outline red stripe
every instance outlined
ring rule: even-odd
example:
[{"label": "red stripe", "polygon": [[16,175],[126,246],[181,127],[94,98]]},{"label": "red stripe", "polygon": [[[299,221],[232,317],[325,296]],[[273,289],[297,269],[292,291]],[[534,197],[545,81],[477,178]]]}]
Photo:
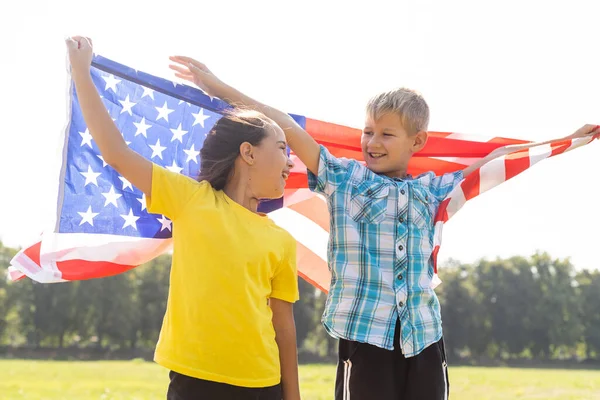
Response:
[{"label": "red stripe", "polygon": [[328,210],[322,199],[315,196],[311,198],[289,206],[287,208],[293,210],[309,219],[318,225],[327,232],[329,232],[330,226],[330,219]]},{"label": "red stripe", "polygon": [[480,191],[480,169],[473,172],[463,181],[461,185],[466,201],[467,201],[479,195]]},{"label": "red stripe", "polygon": [[30,258],[33,262],[39,266],[40,264],[41,241],[27,248],[23,251],[23,254]]},{"label": "red stripe", "polygon": [[525,149],[509,154],[505,158],[505,165],[506,181],[512,178],[525,170],[530,167],[530,163],[529,150]]},{"label": "red stripe", "polygon": [[433,250],[432,254],[434,269],[434,273],[437,274],[437,260],[440,246],[435,246],[435,248]]},{"label": "red stripe", "polygon": [[448,215],[447,208],[451,199],[449,196],[448,198],[444,199],[440,204],[434,222],[434,224],[438,222],[445,222],[449,220]]},{"label": "red stripe", "polygon": [[57,262],[57,267],[62,273],[62,278],[66,280],[82,280],[106,277],[116,275],[132,269],[136,267],[135,265],[127,265],[119,264],[103,261],[94,261],[70,260]]},{"label": "red stripe", "polygon": [[15,270],[9,272],[9,279],[14,282],[21,280],[26,277],[26,275],[17,270]]},{"label": "red stripe", "polygon": [[497,148],[505,146],[508,143],[502,142],[482,142],[454,139],[449,139],[438,137],[428,137],[426,146],[419,152],[414,155],[416,157],[446,157],[450,154],[454,157],[468,157],[483,158]]},{"label": "red stripe", "polygon": [[[136,267],[135,265],[126,265],[102,261],[69,260],[67,261],[60,261],[56,263],[58,269],[61,273],[62,280],[83,280],[111,276],[125,272]],[[25,249],[22,253],[40,268],[40,259],[41,241]]]},{"label": "red stripe", "polygon": [[551,144],[551,149],[552,149],[550,157],[564,153],[567,149],[571,146],[572,142],[571,140],[567,141],[563,141]]},{"label": "red stripe", "polygon": [[306,247],[299,242],[297,242],[297,257],[298,275],[317,288],[326,293],[329,289],[331,276],[328,268],[327,263]]}]

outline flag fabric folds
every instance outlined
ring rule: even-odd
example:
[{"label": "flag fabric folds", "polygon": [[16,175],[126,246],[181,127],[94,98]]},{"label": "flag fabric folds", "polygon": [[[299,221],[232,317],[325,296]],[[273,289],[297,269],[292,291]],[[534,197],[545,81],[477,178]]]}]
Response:
[{"label": "flag fabric folds", "polygon": [[[51,217],[47,228],[33,244],[21,250],[13,259],[9,268],[9,279],[16,280],[26,277],[44,283],[80,280],[105,277],[124,272],[148,261],[169,250],[171,243],[172,225],[167,217],[148,213],[144,194],[104,162],[83,120],[76,93],[71,82],[69,96],[69,117],[64,134],[61,169],[59,176],[55,213]],[[100,56],[94,56],[91,72],[93,80],[110,114],[130,147],[152,161],[173,171],[194,177],[198,175],[200,163],[199,151],[206,135],[229,105],[218,99],[208,97],[198,89],[166,80],[125,66]],[[291,156],[296,164],[288,181],[284,198],[262,203],[259,207],[295,237],[298,244],[298,274],[324,292],[328,290],[330,277],[326,262],[329,231],[328,209],[324,199],[308,190],[306,168],[291,152]],[[511,178],[542,160],[565,152],[591,142],[593,137],[561,141],[511,153],[489,162],[462,181],[441,205],[435,221],[434,261],[439,250],[443,225],[469,200]],[[426,147],[411,160],[408,172],[414,176],[426,171],[440,174],[465,168],[501,146],[528,143],[517,139],[477,136],[446,132],[430,132]],[[305,129],[335,156],[363,160],[360,145],[360,130],[290,114]]]}]

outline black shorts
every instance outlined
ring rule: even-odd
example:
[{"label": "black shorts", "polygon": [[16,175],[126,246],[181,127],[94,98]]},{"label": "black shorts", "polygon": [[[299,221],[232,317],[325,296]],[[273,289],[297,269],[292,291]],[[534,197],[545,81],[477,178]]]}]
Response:
[{"label": "black shorts", "polygon": [[445,350],[443,339],[429,346],[416,356],[405,358],[398,345],[399,341],[399,325],[397,325],[394,341],[395,349],[390,351],[369,344],[343,340],[339,340],[339,357],[335,387],[335,400],[447,400],[449,393],[449,385]]},{"label": "black shorts", "polygon": [[169,373],[170,381],[167,394],[167,400],[282,400],[282,389],[280,384],[274,386],[262,388],[251,388],[235,386],[227,384],[204,380],[190,377],[172,371]]}]

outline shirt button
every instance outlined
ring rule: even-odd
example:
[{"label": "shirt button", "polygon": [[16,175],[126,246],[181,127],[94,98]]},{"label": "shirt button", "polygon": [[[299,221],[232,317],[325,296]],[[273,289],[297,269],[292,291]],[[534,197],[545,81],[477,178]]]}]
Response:
[{"label": "shirt button", "polygon": [[398,306],[401,307],[405,306],[404,305],[404,303],[403,302],[399,302]]},{"label": "shirt button", "polygon": [[398,248],[401,252],[404,248],[403,245],[399,245]]},{"label": "shirt button", "polygon": [[398,276],[398,280],[402,280],[403,278],[402,274],[399,274]]},{"label": "shirt button", "polygon": [[405,190],[403,189],[399,192],[403,195],[405,194]]},{"label": "shirt button", "polygon": [[404,218],[403,217],[399,217],[399,222],[402,223],[404,222]]}]

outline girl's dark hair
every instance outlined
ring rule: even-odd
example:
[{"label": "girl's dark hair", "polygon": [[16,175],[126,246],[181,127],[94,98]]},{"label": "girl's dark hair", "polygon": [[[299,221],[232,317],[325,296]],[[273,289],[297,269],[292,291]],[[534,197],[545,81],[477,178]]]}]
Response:
[{"label": "girl's dark hair", "polygon": [[267,129],[273,129],[271,121],[258,111],[236,109],[225,112],[209,132],[205,139],[200,153],[201,159],[200,171],[198,181],[208,181],[215,190],[222,190],[229,178],[233,173],[235,161],[239,154],[241,144],[247,142],[253,145],[259,145],[267,135]]}]

